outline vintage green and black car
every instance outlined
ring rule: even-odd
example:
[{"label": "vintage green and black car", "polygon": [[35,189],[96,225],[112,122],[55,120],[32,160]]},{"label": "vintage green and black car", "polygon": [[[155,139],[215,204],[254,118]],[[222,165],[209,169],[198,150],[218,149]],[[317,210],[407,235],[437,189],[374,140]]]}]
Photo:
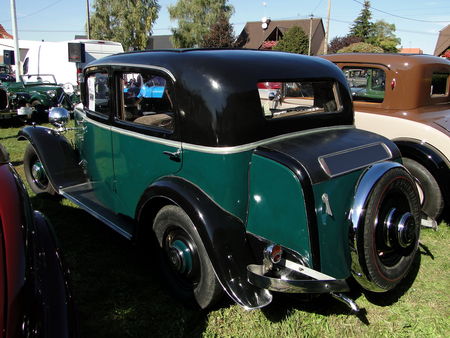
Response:
[{"label": "vintage green and black car", "polygon": [[[67,109],[72,110],[72,103],[68,94],[66,94],[61,86],[57,84],[53,75],[46,75],[42,74],[36,75],[29,74],[20,76],[20,82],[4,82],[3,85],[7,92],[9,100],[9,104],[8,105],[9,111],[16,111],[23,107],[30,107],[29,112],[30,116],[33,112],[35,116],[39,118],[47,115],[46,111],[53,107],[62,106]],[[16,97],[20,97],[21,99],[16,99]],[[20,111],[18,114],[21,115]]]},{"label": "vintage green and black car", "polygon": [[192,300],[204,309],[217,301],[224,290],[237,303],[247,308],[263,307],[272,301],[272,291],[294,293],[329,293],[356,309],[356,304],[342,293],[349,291],[348,281],[353,276],[365,289],[375,292],[385,292],[398,286],[411,269],[418,245],[420,222],[420,205],[415,183],[401,163],[399,150],[393,142],[379,135],[355,128],[351,96],[345,77],[337,67],[325,60],[287,53],[243,50],[178,50],[126,53],[107,57],[92,63],[84,70],[82,88],[83,109],[75,108],[75,143],[70,142],[64,135],[67,112],[61,108],[53,108],[49,118],[59,127],[54,129],[32,126],[22,129],[19,137],[30,142],[23,159],[27,180],[35,193],[62,194],[128,239],[159,247],[160,256],[149,253],[148,260],[155,273],[164,275],[171,290],[184,301]]}]

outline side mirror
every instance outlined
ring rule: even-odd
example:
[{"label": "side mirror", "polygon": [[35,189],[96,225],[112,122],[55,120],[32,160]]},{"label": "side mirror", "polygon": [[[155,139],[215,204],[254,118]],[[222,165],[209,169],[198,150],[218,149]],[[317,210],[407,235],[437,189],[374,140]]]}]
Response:
[{"label": "side mirror", "polygon": [[54,125],[55,127],[60,128],[65,128],[65,126],[68,122],[70,118],[70,114],[69,113],[65,108],[59,107],[54,107],[50,109],[48,118],[50,123]]}]

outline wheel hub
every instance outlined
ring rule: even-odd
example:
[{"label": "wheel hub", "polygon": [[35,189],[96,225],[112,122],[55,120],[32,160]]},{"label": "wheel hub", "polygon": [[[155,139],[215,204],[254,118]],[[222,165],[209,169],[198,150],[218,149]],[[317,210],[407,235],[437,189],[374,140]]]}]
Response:
[{"label": "wheel hub", "polygon": [[192,257],[191,252],[189,248],[183,241],[179,240],[175,240],[175,241],[171,243],[168,251],[168,255],[169,261],[174,269],[181,274],[189,274],[192,269]]},{"label": "wheel hub", "polygon": [[45,179],[46,176],[45,173],[44,169],[41,163],[42,162],[36,162],[32,165],[31,172],[33,177],[36,181],[41,182]]},{"label": "wheel hub", "polygon": [[410,212],[400,213],[396,208],[392,208],[388,212],[384,221],[383,226],[384,243],[387,247],[392,248],[398,247],[405,248],[409,246],[414,242],[415,238],[415,234],[416,224],[413,216]]}]

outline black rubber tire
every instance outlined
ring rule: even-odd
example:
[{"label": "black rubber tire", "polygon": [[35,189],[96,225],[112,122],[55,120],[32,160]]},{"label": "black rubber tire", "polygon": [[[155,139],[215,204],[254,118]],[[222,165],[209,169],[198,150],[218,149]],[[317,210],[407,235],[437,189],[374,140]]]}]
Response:
[{"label": "black rubber tire", "polygon": [[436,219],[441,215],[444,208],[444,202],[443,195],[439,186],[436,180],[430,172],[422,165],[416,161],[408,158],[403,158],[404,165],[410,172],[414,177],[418,179],[420,187],[423,193],[422,210],[425,214],[431,218]]},{"label": "black rubber tire", "polygon": [[33,174],[32,167],[37,163],[42,163],[38,156],[36,151],[33,146],[29,143],[26,148],[23,161],[24,165],[24,170],[27,181],[32,191],[37,194],[43,194],[56,195],[56,191],[53,188],[49,181],[47,176],[44,171],[44,175],[41,179],[37,179]]},{"label": "black rubber tire", "polygon": [[[409,272],[418,248],[419,235],[420,231],[420,203],[414,183],[404,169],[397,168],[389,171],[377,182],[370,195],[368,200],[364,222],[363,237],[363,260],[365,264],[365,269],[369,276],[371,281],[382,290],[375,290],[378,292],[388,291],[394,288]],[[397,243],[393,243],[391,247],[387,246],[384,233],[386,216],[394,208],[399,215],[410,213],[413,221],[413,225],[409,227],[408,235],[411,240],[407,247],[402,247]]]},{"label": "black rubber tire", "polygon": [[[212,265],[201,239],[188,215],[179,207],[173,205],[169,205],[162,208],[155,217],[153,225],[153,229],[160,248],[161,256],[161,267],[164,280],[173,294],[184,303],[188,303],[203,309],[209,308],[213,305],[221,298],[223,291],[221,286],[215,275]],[[168,251],[175,239],[179,239],[189,247],[192,260],[192,268],[189,274],[177,271],[170,262]]]}]

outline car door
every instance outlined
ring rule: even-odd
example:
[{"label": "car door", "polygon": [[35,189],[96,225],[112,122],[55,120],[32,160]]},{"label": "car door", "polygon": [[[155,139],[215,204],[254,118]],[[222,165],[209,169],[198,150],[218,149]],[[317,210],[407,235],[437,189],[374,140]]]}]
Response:
[{"label": "car door", "polygon": [[110,117],[113,105],[113,101],[110,94],[110,78],[107,69],[97,69],[87,73],[85,77],[85,99],[83,112],[76,115],[76,143],[80,153],[81,163],[85,170],[96,198],[99,202],[110,209],[113,209],[115,204],[114,187],[114,177],[112,151],[111,136],[111,119]]},{"label": "car door", "polygon": [[111,133],[114,168],[115,191],[117,195],[117,203],[115,212],[134,217],[139,199],[147,188],[156,180],[161,177],[173,174],[180,170],[182,163],[181,143],[179,139],[177,111],[173,88],[174,82],[173,78],[166,72],[149,68],[131,68],[125,71],[118,68],[114,73],[114,80],[117,104],[112,125]]}]

